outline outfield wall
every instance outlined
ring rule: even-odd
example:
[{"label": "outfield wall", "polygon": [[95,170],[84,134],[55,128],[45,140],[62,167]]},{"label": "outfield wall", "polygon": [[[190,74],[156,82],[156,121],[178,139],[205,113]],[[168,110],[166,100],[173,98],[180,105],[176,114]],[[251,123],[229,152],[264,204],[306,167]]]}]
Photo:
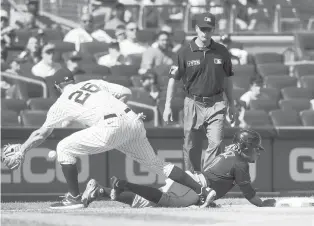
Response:
[{"label": "outfield wall", "polygon": [[[250,170],[251,178],[258,192],[314,191],[314,129],[283,129],[278,131],[270,130],[257,130],[263,135],[263,142],[266,152],[256,164],[251,164]],[[42,198],[61,195],[66,191],[65,181],[59,164],[55,161],[48,160],[48,152],[55,149],[58,142],[68,135],[77,130],[71,129],[57,129],[53,133],[43,145],[27,153],[23,166],[17,170],[11,172],[1,165],[1,196],[4,201],[10,201],[14,196],[14,199],[23,198],[28,198],[32,201],[35,197]],[[118,151],[114,150],[107,153],[97,155],[80,157],[79,164],[79,180],[81,189],[83,190],[87,181],[91,178],[96,178],[102,185],[108,185],[109,179],[113,175],[123,178],[136,183],[158,186],[163,184],[164,178],[148,171],[147,169],[134,161]],[[165,129],[148,129],[148,137],[158,156],[168,161],[175,163],[178,167],[183,167],[182,153],[183,133],[182,129]],[[25,128],[20,129],[1,129],[1,141],[2,145],[9,143],[20,143],[24,141],[33,130]],[[235,129],[227,129],[225,133],[225,145],[230,143]],[[204,149],[206,149],[206,140],[204,140]]]}]

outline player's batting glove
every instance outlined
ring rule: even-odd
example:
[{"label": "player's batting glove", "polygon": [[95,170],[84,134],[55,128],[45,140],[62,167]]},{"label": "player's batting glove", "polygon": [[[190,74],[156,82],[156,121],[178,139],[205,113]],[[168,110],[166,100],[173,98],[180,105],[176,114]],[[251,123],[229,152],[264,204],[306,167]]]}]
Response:
[{"label": "player's batting glove", "polygon": [[9,145],[5,145],[3,149],[1,151],[1,160],[9,169],[13,170],[18,168],[22,163],[24,159],[24,154],[21,150],[21,144],[7,144]]},{"label": "player's batting glove", "polygon": [[267,199],[263,201],[262,206],[265,207],[275,207],[276,205],[276,200],[274,199]]}]

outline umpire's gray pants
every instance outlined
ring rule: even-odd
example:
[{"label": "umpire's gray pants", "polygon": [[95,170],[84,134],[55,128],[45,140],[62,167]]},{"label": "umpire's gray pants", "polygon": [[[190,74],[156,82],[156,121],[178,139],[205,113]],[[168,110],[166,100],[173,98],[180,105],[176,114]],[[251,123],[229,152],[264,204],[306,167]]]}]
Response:
[{"label": "umpire's gray pants", "polygon": [[223,94],[221,93],[210,98],[205,102],[200,102],[193,99],[187,96],[184,101],[184,141],[183,150],[184,156],[185,170],[196,171],[201,171],[202,146],[204,133],[205,132],[208,139],[208,147],[205,153],[204,157],[203,170],[211,162],[214,157],[220,153],[221,149],[220,149],[224,134],[223,131],[224,120],[226,112],[226,102],[223,98]]}]

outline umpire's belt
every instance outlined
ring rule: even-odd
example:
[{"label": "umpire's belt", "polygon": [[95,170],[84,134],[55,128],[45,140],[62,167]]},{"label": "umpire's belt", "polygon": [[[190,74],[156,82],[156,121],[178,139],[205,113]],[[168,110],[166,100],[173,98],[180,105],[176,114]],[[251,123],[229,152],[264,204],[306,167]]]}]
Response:
[{"label": "umpire's belt", "polygon": [[[104,116],[104,120],[111,118],[118,117],[117,114],[113,113],[113,114],[106,115]],[[132,110],[129,108],[127,108],[123,111],[126,113],[130,112]]]},{"label": "umpire's belt", "polygon": [[211,102],[222,101],[223,99],[223,91],[221,91],[211,96],[207,97],[198,96],[188,93],[187,96],[188,97],[195,101],[207,103],[207,102]]}]

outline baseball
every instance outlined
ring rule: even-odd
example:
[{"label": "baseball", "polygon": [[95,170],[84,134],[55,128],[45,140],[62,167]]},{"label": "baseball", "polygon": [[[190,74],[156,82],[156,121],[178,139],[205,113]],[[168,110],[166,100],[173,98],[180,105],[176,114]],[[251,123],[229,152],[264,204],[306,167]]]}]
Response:
[{"label": "baseball", "polygon": [[55,160],[57,155],[56,151],[49,151],[48,156],[49,160]]}]

